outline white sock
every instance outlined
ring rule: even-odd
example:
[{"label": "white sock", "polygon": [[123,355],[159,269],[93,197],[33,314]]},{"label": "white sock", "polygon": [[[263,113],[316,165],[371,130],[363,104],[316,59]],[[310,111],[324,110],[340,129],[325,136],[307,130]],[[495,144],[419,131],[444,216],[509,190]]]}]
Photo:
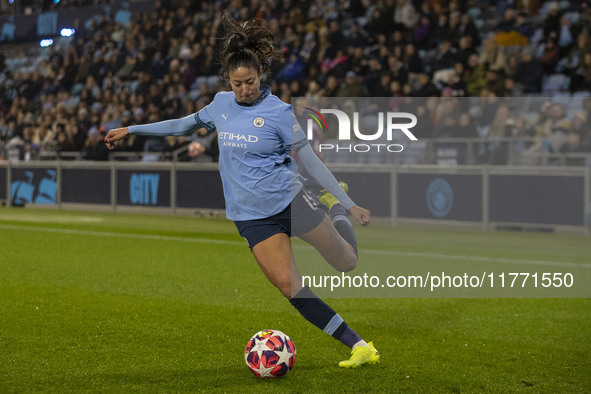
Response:
[{"label": "white sock", "polygon": [[359,346],[369,347],[368,343],[363,340],[361,340],[359,341],[353,345],[352,350]]}]

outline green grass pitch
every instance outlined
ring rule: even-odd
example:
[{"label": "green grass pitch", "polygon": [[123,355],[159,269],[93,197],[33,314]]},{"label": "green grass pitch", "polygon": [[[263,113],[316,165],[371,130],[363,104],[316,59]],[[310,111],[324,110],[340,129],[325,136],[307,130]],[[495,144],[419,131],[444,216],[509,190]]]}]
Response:
[{"label": "green grass pitch", "polygon": [[[337,362],[349,356],[345,347],[305,321],[263,276],[231,221],[143,214],[72,212],[49,210],[0,208],[0,392],[231,392],[379,392],[591,392],[591,303],[589,299],[375,298],[335,298],[327,300],[360,335],[373,341],[382,354],[382,363],[355,370],[339,370]],[[495,233],[442,229],[394,228],[375,226],[357,230],[360,247],[360,269],[372,259],[387,258],[393,262],[407,258],[429,260],[429,253],[457,255],[469,262],[472,256],[500,256],[504,259],[543,260],[588,264],[591,258],[591,242],[588,237],[521,233]],[[244,364],[243,351],[249,337],[265,327],[282,330],[294,339],[298,354],[295,369],[284,378],[265,380],[254,377]],[[363,252],[365,248],[392,250],[405,254],[381,257]]]}]

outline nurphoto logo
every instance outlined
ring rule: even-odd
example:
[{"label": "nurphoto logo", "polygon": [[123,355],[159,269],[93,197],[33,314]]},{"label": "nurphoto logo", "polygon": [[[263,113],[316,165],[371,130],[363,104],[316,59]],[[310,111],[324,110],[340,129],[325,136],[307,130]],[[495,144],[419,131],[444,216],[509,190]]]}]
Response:
[{"label": "nurphoto logo", "polygon": [[307,136],[309,140],[313,139],[314,123],[318,126],[321,132],[328,133],[329,126],[323,114],[335,115],[338,128],[338,142],[357,141],[367,141],[367,143],[352,143],[347,144],[321,143],[319,147],[319,152],[330,150],[355,152],[362,153],[387,151],[393,153],[402,152],[404,148],[401,144],[391,143],[395,137],[399,138],[403,135],[413,142],[418,140],[410,130],[417,124],[417,119],[414,114],[406,112],[377,112],[377,131],[369,135],[360,129],[360,117],[359,112],[353,112],[352,117],[345,112],[334,108],[315,110],[309,107],[304,107],[307,111],[303,114],[307,116]]}]

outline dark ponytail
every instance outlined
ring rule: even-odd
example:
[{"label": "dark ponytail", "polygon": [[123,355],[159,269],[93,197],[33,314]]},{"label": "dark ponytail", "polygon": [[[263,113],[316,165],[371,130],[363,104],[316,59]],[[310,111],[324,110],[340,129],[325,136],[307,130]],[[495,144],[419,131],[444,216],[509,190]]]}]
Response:
[{"label": "dark ponytail", "polygon": [[225,11],[222,17],[222,24],[225,31],[225,35],[223,39],[223,44],[219,56],[219,60],[222,67],[222,76],[228,80],[228,73],[240,67],[252,68],[258,71],[261,67],[264,74],[270,74],[270,67],[271,61],[276,60],[282,62],[283,58],[282,54],[275,49],[274,42],[274,38],[271,32],[262,20],[251,20],[240,24],[230,15],[228,11]]}]

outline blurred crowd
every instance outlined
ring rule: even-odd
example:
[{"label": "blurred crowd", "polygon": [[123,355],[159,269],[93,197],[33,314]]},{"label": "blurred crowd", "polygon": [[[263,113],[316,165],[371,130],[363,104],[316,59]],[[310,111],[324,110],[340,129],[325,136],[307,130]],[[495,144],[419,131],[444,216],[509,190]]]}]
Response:
[{"label": "blurred crowd", "polygon": [[[341,132],[341,127],[334,116],[326,116],[327,125],[322,144],[323,160],[330,162],[354,163],[445,164],[452,165],[463,164],[562,165],[582,166],[589,165],[591,119],[591,97],[580,97],[562,96],[557,98],[537,96],[519,97],[500,97],[493,95],[475,97],[450,97],[446,96],[378,98],[295,98],[296,107],[339,108],[354,122],[352,134],[361,133],[360,139],[353,142],[357,148],[351,149],[351,141],[339,140],[337,134]],[[409,143],[409,139],[401,131],[400,125],[408,124],[407,114],[415,114],[419,122],[410,130],[419,141]],[[384,117],[380,120],[379,113],[394,112],[400,114],[390,122],[395,124],[390,139],[387,135]],[[404,145],[404,155],[390,155],[385,149],[391,143]],[[318,134],[313,122],[307,122],[303,115],[301,124]],[[370,142],[366,140],[368,136],[376,136]]]},{"label": "blurred crowd", "polygon": [[[330,1],[226,0],[207,2],[157,0],[152,13],[133,15],[129,25],[116,23],[112,14],[102,14],[87,23],[78,23],[73,36],[35,54],[31,68],[16,67],[0,53],[0,158],[27,160],[69,152],[88,160],[108,160],[109,154],[101,140],[108,129],[179,117],[196,111],[207,105],[218,91],[230,89],[220,77],[217,59],[222,11],[227,8],[239,21],[259,17],[268,23],[285,58],[284,64],[275,64],[272,78],[264,81],[286,103],[293,97],[389,97],[401,99],[410,97],[479,98],[549,96],[579,98],[576,109],[547,100],[528,117],[504,105],[505,115],[475,118],[472,113],[437,113],[427,107],[429,122],[416,137],[423,139],[442,137],[514,138],[516,124],[523,123],[523,135],[541,141],[526,147],[544,152],[591,152],[591,106],[582,102],[591,94],[591,9],[589,1],[544,2],[539,0],[522,1],[366,0]],[[188,137],[152,138],[131,136],[118,151],[174,153],[185,152],[190,142],[199,141],[205,147],[195,150],[203,161],[217,160],[216,140],[198,133]],[[198,160],[186,154],[179,159]]]},{"label": "blurred crowd", "polygon": [[114,0],[0,0],[0,16],[5,15],[19,15],[52,11],[63,9],[97,5],[105,5],[113,3]]}]

